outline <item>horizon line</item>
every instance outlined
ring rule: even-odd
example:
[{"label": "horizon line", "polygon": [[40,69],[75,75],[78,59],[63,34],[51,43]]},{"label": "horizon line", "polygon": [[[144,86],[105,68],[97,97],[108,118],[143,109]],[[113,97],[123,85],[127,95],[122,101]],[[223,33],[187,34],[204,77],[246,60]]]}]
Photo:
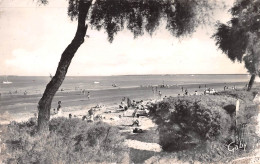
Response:
[{"label": "horizon line", "polygon": [[[231,74],[215,73],[210,74],[206,73],[205,74],[203,73],[200,73],[196,74],[128,74],[112,75],[68,75],[64,77],[76,77],[74,76],[83,77],[87,77],[100,76],[98,77],[103,76],[154,76],[159,75],[163,76],[176,75],[250,75],[249,73],[235,74]],[[29,77],[33,76],[40,77],[47,77],[50,75],[2,75],[4,74],[0,75],[1,76],[20,76]]]}]

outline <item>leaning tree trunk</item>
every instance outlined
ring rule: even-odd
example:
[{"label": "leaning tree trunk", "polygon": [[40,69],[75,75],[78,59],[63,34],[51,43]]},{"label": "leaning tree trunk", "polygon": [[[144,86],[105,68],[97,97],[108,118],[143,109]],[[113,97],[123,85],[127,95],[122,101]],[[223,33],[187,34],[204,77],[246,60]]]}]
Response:
[{"label": "leaning tree trunk", "polygon": [[254,74],[252,74],[249,82],[247,91],[250,91],[254,83],[256,75]]},{"label": "leaning tree trunk", "polygon": [[78,16],[78,25],[76,33],[72,41],[67,47],[62,54],[61,57],[60,61],[57,68],[56,73],[55,75],[47,85],[43,95],[38,104],[38,111],[39,109],[38,118],[38,132],[43,132],[49,130],[49,124],[51,104],[54,96],[57,91],[65,78],[67,71],[73,57],[77,50],[81,45],[84,41],[84,37],[85,37],[88,26],[87,27],[86,22],[87,14],[91,4],[91,1],[84,2],[84,0],[80,0],[78,8],[79,13]]}]

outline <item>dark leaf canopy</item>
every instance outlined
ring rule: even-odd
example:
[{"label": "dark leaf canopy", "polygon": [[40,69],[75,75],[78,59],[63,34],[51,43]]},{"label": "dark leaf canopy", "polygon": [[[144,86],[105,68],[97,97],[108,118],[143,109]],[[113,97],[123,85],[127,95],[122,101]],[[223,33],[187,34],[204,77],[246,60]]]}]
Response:
[{"label": "dark leaf canopy", "polygon": [[[246,33],[243,29],[239,28],[234,29],[234,27],[232,26],[227,25],[218,23],[217,25],[218,29],[216,33],[213,36],[216,41],[216,45],[228,56],[230,60],[234,61],[237,60],[241,62],[244,54],[245,54],[247,47],[248,37]],[[231,20],[235,22],[237,20],[235,19]]]},{"label": "dark leaf canopy", "polygon": [[[159,25],[164,23],[166,25],[166,29],[170,31],[172,35],[178,37],[188,35],[192,33],[198,25],[202,23],[206,23],[210,12],[215,4],[213,1],[203,0],[96,0],[93,4],[90,11],[89,15],[89,21],[92,27],[97,30],[104,29],[108,35],[108,39],[111,43],[113,41],[114,37],[117,33],[125,28],[131,31],[135,38],[144,34],[145,31],[151,35],[155,32]],[[77,18],[78,12],[78,8],[79,0],[69,0],[68,14],[71,19]]]},{"label": "dark leaf canopy", "polygon": [[230,10],[232,17],[230,21],[226,24],[217,23],[217,32],[213,36],[216,42],[216,45],[233,61],[237,60],[241,62],[241,61],[245,61],[245,66],[250,73],[256,73],[256,65],[260,60],[260,54],[255,51],[259,42],[260,32],[260,0],[236,0],[233,7]]}]

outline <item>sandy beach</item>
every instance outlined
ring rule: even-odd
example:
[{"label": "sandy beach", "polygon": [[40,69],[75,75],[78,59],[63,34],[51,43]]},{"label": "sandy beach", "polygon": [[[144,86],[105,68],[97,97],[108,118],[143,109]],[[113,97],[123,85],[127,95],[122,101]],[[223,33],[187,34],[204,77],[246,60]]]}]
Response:
[{"label": "sandy beach", "polygon": [[[140,101],[141,100],[156,100],[160,99],[158,93],[160,90],[162,94],[161,99],[166,96],[177,96],[178,94],[183,95],[186,88],[190,94],[194,94],[196,90],[199,94],[203,94],[205,88],[205,84],[189,84],[191,85],[169,86],[160,88],[160,87],[157,88],[157,92],[153,92],[151,87],[147,87],[121,88],[117,88],[101,90],[94,90],[90,92],[90,96],[89,100],[86,93],[85,96],[80,90],[68,91],[59,91],[55,96],[52,103],[52,110],[57,107],[58,100],[62,102],[61,106],[64,113],[67,118],[69,113],[71,113],[74,115],[81,115],[86,112],[92,107],[99,105],[103,105],[107,108],[116,108],[120,103],[123,97],[128,97],[132,100]],[[13,94],[8,95],[2,95],[0,98],[0,112],[2,116],[0,120],[1,124],[5,123],[9,123],[11,121],[26,121],[28,118],[33,117],[36,112],[37,114],[37,106],[38,102],[42,95],[40,94],[31,94],[27,95]],[[244,87],[246,83],[242,82],[240,83],[215,83],[206,85],[207,88],[213,88],[217,91],[221,91],[224,90],[224,86],[229,86],[230,90],[234,85],[238,90]],[[201,86],[201,88],[198,87]]]}]

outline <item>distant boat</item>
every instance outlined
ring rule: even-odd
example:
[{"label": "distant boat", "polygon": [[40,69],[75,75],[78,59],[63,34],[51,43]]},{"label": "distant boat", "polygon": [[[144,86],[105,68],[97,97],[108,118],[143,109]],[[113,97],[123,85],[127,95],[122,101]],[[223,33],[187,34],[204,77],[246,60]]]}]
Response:
[{"label": "distant boat", "polygon": [[4,84],[12,84],[12,82],[10,81],[8,81],[7,76],[5,80],[6,81],[1,82]]},{"label": "distant boat", "polygon": [[113,87],[117,87],[117,85],[116,84],[112,84]]},{"label": "distant boat", "polygon": [[101,82],[96,81],[93,83],[98,84]]}]

